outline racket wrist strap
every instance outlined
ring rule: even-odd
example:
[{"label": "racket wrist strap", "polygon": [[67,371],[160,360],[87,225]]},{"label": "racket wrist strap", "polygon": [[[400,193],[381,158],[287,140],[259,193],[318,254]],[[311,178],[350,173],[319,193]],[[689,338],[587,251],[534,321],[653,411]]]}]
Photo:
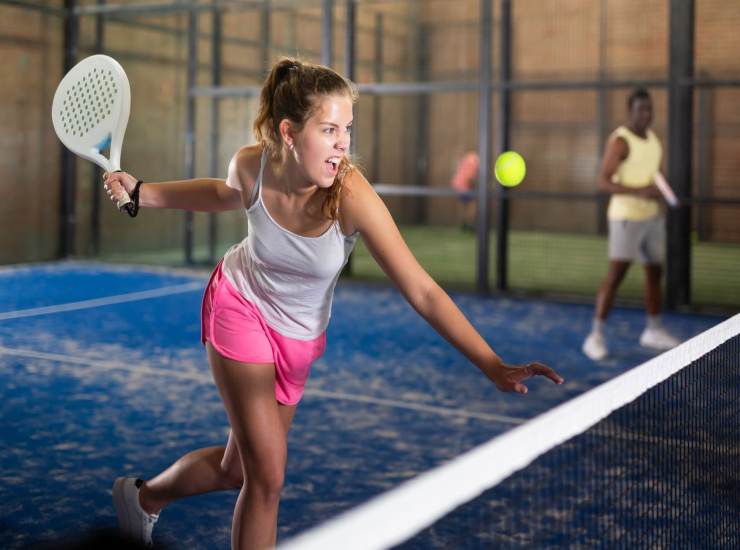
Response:
[{"label": "racket wrist strap", "polygon": [[130,196],[133,206],[129,212],[131,217],[135,217],[138,213],[139,208],[140,190],[142,184],[144,183],[143,180],[137,180],[137,182],[132,193],[131,192]]}]

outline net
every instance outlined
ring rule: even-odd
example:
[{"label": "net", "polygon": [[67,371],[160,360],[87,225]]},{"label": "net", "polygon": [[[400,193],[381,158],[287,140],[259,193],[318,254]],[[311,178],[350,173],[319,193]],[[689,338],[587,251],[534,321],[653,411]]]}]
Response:
[{"label": "net", "polygon": [[280,546],[283,550],[349,548],[357,549],[402,548],[612,547],[739,547],[740,541],[740,315],[736,315],[710,330],[580,396],[351,511]]}]

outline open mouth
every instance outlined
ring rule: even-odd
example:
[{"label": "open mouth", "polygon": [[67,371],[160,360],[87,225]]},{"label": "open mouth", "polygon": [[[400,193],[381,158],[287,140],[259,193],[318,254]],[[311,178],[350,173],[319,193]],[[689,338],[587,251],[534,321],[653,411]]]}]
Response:
[{"label": "open mouth", "polygon": [[338,168],[341,161],[341,157],[331,157],[325,161],[325,163],[328,167],[329,170],[332,175],[336,175],[337,171],[338,173]]}]

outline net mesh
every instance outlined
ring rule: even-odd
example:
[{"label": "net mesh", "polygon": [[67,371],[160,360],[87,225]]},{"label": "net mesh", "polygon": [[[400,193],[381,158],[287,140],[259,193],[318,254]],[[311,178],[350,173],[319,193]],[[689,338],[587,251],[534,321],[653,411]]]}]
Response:
[{"label": "net mesh", "polygon": [[284,548],[396,548],[619,547],[740,547],[740,320],[739,314],[705,333],[450,462],[407,483],[369,503],[285,544]]}]

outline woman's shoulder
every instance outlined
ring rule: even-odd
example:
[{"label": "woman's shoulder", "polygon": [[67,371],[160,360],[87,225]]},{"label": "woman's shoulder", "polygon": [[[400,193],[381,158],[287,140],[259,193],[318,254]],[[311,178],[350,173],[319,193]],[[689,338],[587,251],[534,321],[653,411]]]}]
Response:
[{"label": "woman's shoulder", "polygon": [[238,183],[238,187],[244,190],[250,190],[258,176],[263,147],[259,144],[242,146],[234,154],[231,161],[229,171],[229,180],[236,180],[229,185],[234,187],[233,183]]},{"label": "woman's shoulder", "polygon": [[368,192],[374,193],[374,189],[359,168],[353,166],[346,174],[342,182],[342,200],[349,199],[349,200],[361,198],[363,194],[370,193]]},{"label": "woman's shoulder", "polygon": [[237,150],[234,156],[234,160],[240,170],[246,170],[247,172],[254,173],[255,178],[259,170],[263,148],[261,144],[245,145]]},{"label": "woman's shoulder", "polygon": [[359,227],[364,219],[383,204],[377,193],[373,187],[357,167],[353,167],[344,178],[342,185],[342,192],[339,207],[340,224],[345,234],[353,234]]}]

